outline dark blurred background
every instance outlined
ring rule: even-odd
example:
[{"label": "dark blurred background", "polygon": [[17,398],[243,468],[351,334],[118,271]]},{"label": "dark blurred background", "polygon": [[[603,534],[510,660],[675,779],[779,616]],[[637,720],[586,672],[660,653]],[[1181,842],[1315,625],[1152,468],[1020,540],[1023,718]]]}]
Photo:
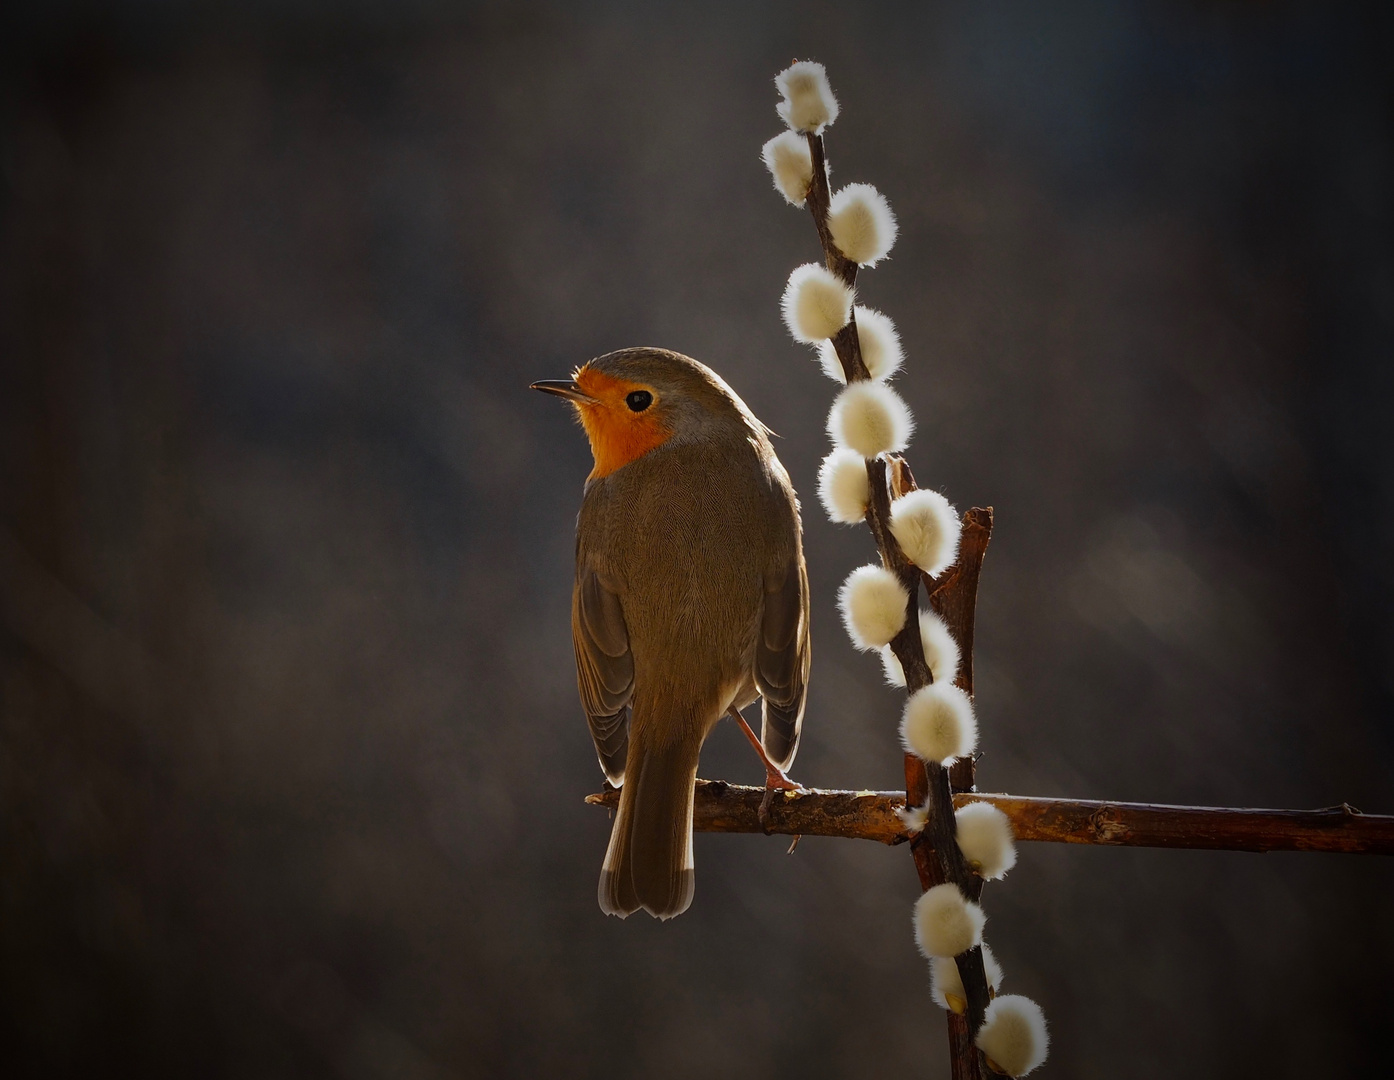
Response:
[{"label": "dark blurred background", "polygon": [[[921,481],[997,514],[979,605],[980,783],[991,791],[1230,805],[1394,807],[1394,434],[1390,24],[1380,6],[1264,3],[477,5],[414,2],[16,4],[0,18],[0,439],[0,931],[4,1071],[13,1077],[947,1076],[943,1025],[908,930],[916,879],[906,851],[848,841],[700,835],[696,904],[674,923],[603,918],[593,896],[609,822],[581,801],[601,780],[575,695],[568,617],[573,524],[590,455],[564,408],[525,387],[617,346],[663,344],[712,363],[770,426],[805,504],[816,657],[799,780],[824,786],[895,787],[897,697],[836,625],[835,586],[873,550],[864,532],[829,525],[813,497],[831,385],[781,327],[776,302],[790,268],[817,255],[811,223],[772,191],[758,149],[778,129],[772,76],[795,56],[824,60],[844,109],[828,140],[835,182],[875,182],[901,217],[900,244],[861,292],[901,327],[909,360],[898,384],[920,420],[910,456]],[[1036,997],[1054,1025],[1049,1077],[1315,1076],[1388,1066],[1394,867],[1372,856],[1198,853],[1024,845],[1017,870],[985,896],[1007,989]],[[707,744],[703,775],[758,782],[760,769],[728,724]]]}]

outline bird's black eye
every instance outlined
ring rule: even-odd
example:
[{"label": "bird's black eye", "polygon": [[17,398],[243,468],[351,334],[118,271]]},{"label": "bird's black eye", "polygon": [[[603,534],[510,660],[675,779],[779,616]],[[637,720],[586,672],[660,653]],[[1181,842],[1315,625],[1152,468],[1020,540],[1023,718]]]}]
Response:
[{"label": "bird's black eye", "polygon": [[637,390],[628,394],[625,400],[628,407],[635,412],[642,412],[650,406],[653,400],[650,392],[643,390]]}]

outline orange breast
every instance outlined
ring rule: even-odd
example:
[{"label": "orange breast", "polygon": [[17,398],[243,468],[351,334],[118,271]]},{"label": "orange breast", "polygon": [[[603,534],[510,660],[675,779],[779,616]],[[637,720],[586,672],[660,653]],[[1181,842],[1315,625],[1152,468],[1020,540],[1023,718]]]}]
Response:
[{"label": "orange breast", "polygon": [[[583,367],[574,378],[585,393],[596,399],[597,403],[576,402],[576,406],[590,443],[595,463],[590,480],[607,476],[659,446],[672,436],[672,431],[659,420],[657,394],[646,385],[621,379]],[[646,390],[654,394],[654,405],[642,412],[632,412],[625,402],[627,395],[636,390]]]}]

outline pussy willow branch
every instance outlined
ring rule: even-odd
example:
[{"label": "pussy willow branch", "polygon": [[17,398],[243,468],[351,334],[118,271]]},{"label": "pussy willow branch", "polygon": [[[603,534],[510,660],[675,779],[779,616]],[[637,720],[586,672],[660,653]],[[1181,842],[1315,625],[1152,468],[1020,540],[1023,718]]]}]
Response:
[{"label": "pussy willow branch", "polygon": [[[972,508],[963,517],[957,562],[935,580],[921,574],[932,609],[941,616],[960,649],[960,662],[954,683],[971,697],[974,691],[973,662],[976,604],[978,583],[993,525],[993,511],[989,508]],[[951,1060],[958,1075],[971,1076],[970,1067],[985,1075],[988,1071],[973,1042],[976,1027],[971,996],[967,1015],[949,1011],[947,1021]],[[975,790],[976,755],[969,755],[954,762],[942,780],[948,791],[939,790],[937,796],[941,801],[946,793]],[[980,947],[956,960],[963,986],[977,985],[978,971],[982,970],[982,1002],[986,1009],[987,982]],[[907,797],[925,800],[924,786],[933,778],[933,768],[926,768],[915,756],[906,754]],[[907,463],[898,456],[892,460],[892,487],[897,495],[914,489],[915,483]],[[972,899],[980,902],[983,883],[975,874],[964,891]],[[925,842],[923,834],[912,842],[912,850]]]},{"label": "pussy willow branch", "polygon": [[[907,803],[912,806],[926,806],[929,810],[924,830],[911,840],[911,851],[923,890],[945,882],[955,883],[969,901],[980,902],[984,881],[970,869],[958,845],[949,770],[938,762],[926,762],[907,752],[904,756]],[[888,528],[891,495],[898,497],[915,488],[914,477],[899,455],[890,462],[876,461],[868,464],[873,494],[867,517],[887,568],[893,571],[909,593],[905,626],[889,645],[905,671],[907,695],[932,683],[932,675],[924,657],[919,625],[919,586],[923,575],[906,557]],[[975,947],[955,958],[967,1005],[965,1014],[947,1013],[953,1076],[969,1078],[983,1071],[972,1041],[991,999],[980,947]],[[970,580],[976,592],[977,567],[970,572],[952,575],[956,586]],[[963,652],[972,646],[961,638],[962,627],[949,626]],[[977,552],[979,561],[985,551],[985,542]],[[974,597],[969,598],[969,626]],[[972,785],[971,762],[968,783]]]},{"label": "pussy willow branch", "polygon": [[[901,495],[915,486],[912,474],[901,458],[888,473],[887,462],[881,458],[866,461],[872,499],[865,516],[885,568],[895,574],[908,594],[905,625],[889,645],[905,673],[907,694],[913,694],[933,681],[925,658],[919,628],[919,588],[923,575],[905,555],[889,529],[891,495]],[[928,806],[925,830],[910,843],[922,890],[947,882],[955,883],[969,900],[979,900],[983,881],[971,871],[956,841],[956,824],[948,771],[941,765],[905,754],[908,804]],[[980,948],[975,947],[955,959],[967,1002],[966,1018],[948,1015],[953,1080],[979,1080],[985,1068],[972,1043],[990,999]],[[827,223],[831,198],[822,136],[807,134],[814,174],[806,202],[812,216],[828,269],[850,287],[855,286],[858,267],[835,247]],[[871,378],[861,354],[854,312],[832,341],[848,383]],[[966,599],[970,608],[976,596],[976,567],[971,578],[974,593]],[[959,639],[960,650],[967,653],[972,647],[971,632],[967,641]]]},{"label": "pussy willow branch", "polygon": [[[1394,815],[1364,814],[1346,804],[1317,810],[1227,808],[1020,796],[1008,794],[966,792],[953,795],[955,807],[981,800],[1006,813],[1018,841],[1179,849],[1240,851],[1259,853],[1289,851],[1394,855]],[[899,814],[906,804],[902,793],[813,789],[775,797],[768,816],[769,833],[861,839],[894,846],[910,840]],[[765,833],[759,814],[765,788],[698,780],[693,827],[700,832]],[[586,797],[589,803],[617,809],[619,792],[612,789]]]}]

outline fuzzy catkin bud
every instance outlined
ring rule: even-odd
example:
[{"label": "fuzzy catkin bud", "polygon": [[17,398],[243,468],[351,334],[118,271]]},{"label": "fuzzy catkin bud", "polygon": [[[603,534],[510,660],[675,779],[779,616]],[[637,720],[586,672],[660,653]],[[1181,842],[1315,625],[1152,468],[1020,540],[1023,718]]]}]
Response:
[{"label": "fuzzy catkin bud", "polygon": [[1039,1006],[1032,1000],[1020,995],[1002,995],[990,1002],[975,1041],[977,1045],[990,1060],[1003,1071],[1013,1077],[1024,1076],[1044,1062],[1048,1054],[1049,1038],[1044,1016]]},{"label": "fuzzy catkin bud", "polygon": [[907,445],[913,431],[913,421],[909,409],[898,395],[882,382],[858,381],[847,386],[833,403],[828,420],[828,432],[837,444],[848,447],[867,458],[873,458],[882,453],[901,451]]},{"label": "fuzzy catkin bud", "polygon": [[814,61],[801,61],[793,64],[778,75],[775,81],[783,100],[776,106],[779,114],[793,131],[817,134],[826,126],[834,122],[839,114],[839,105],[830,87],[824,66]]},{"label": "fuzzy catkin bud", "polygon": [[[872,378],[880,382],[898,372],[905,357],[901,345],[901,337],[890,318],[874,308],[864,308],[859,304],[853,311],[857,325],[857,341],[861,348],[861,358]],[[818,359],[826,376],[846,385],[848,374],[842,368],[842,361],[838,359],[838,350],[832,346],[832,341],[825,341],[818,348]]]},{"label": "fuzzy catkin bud", "polygon": [[972,752],[976,744],[977,728],[970,699],[964,691],[949,683],[936,682],[915,692],[906,702],[900,729],[904,749],[924,760],[947,764]]},{"label": "fuzzy catkin bud", "polygon": [[839,593],[839,605],[846,629],[858,649],[871,650],[886,645],[904,626],[909,594],[894,574],[879,565],[867,565],[856,569],[847,578]]},{"label": "fuzzy catkin bud", "polygon": [[887,201],[876,188],[869,184],[855,183],[840,189],[831,199],[827,222],[828,230],[835,245],[846,258],[862,266],[872,266],[885,257],[893,245],[897,234],[897,223]]},{"label": "fuzzy catkin bud", "polygon": [[907,833],[912,836],[923,831],[928,822],[929,806],[927,805],[916,807],[898,807],[895,812],[904,826]]},{"label": "fuzzy catkin bud", "polygon": [[914,927],[917,946],[925,957],[954,957],[979,944],[986,917],[979,905],[966,899],[956,884],[946,883],[929,888],[916,902],[914,910]]},{"label": "fuzzy catkin bud", "polygon": [[[962,1015],[966,1009],[966,995],[955,959],[948,957],[931,957],[930,961],[931,981],[931,997],[941,1007]],[[980,946],[987,984],[994,993],[1001,988],[1002,969],[987,943],[983,942]]]},{"label": "fuzzy catkin bud", "polygon": [[957,556],[961,526],[956,510],[943,495],[934,491],[921,489],[906,493],[892,502],[889,529],[908,559],[932,577],[937,576],[950,566]]},{"label": "fuzzy catkin bud", "polygon": [[820,500],[832,521],[844,524],[857,524],[863,521],[870,501],[871,491],[865,459],[854,451],[844,448],[837,448],[827,455],[820,467],[818,478],[818,492]]},{"label": "fuzzy catkin bud", "polygon": [[[881,381],[889,378],[897,372],[903,363],[903,350],[899,336],[892,320],[881,312],[858,305],[853,308],[862,360],[873,380]],[[825,342],[819,346],[819,358],[826,375],[840,383],[846,384],[845,371],[831,342]]]},{"label": "fuzzy catkin bud", "polygon": [[854,295],[853,290],[824,267],[809,262],[798,267],[790,275],[781,303],[784,322],[795,340],[809,344],[816,344],[831,337],[844,327],[850,319]]},{"label": "fuzzy catkin bud", "polygon": [[1017,858],[1010,821],[1000,809],[986,802],[974,802],[959,808],[955,813],[957,842],[965,858],[974,871],[985,880],[994,880],[1002,877],[1015,865]]},{"label": "fuzzy catkin bud", "polygon": [[[960,660],[960,651],[957,643],[943,620],[931,610],[923,610],[919,615],[922,649],[934,682],[952,683],[957,676]],[[906,687],[906,681],[903,668],[895,654],[887,646],[881,653],[886,680],[891,686]]]},{"label": "fuzzy catkin bud", "polygon": [[811,155],[806,139],[794,131],[785,131],[766,142],[762,148],[762,157],[770,173],[776,189],[792,206],[803,207],[813,179],[813,167]]}]

